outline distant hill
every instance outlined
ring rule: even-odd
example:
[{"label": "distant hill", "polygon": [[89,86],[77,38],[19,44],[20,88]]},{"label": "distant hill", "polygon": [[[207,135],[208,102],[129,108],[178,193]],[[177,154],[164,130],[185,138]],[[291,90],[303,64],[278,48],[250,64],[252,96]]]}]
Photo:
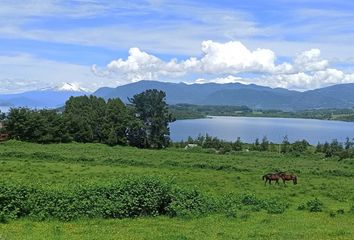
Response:
[{"label": "distant hill", "polygon": [[329,108],[350,108],[354,107],[354,84],[343,84],[302,92],[279,88],[273,88],[261,86],[253,84],[247,85],[239,83],[218,84],[214,83],[199,84],[172,83],[153,81],[148,81],[145,80],[113,88],[101,88],[92,94],[105,98],[105,99],[118,97],[123,101],[127,102],[128,98],[147,89],[157,89],[165,91],[167,95],[167,103],[172,104],[183,103],[203,105],[228,105],[239,106],[244,105],[251,108],[262,109],[299,110]]},{"label": "distant hill", "polygon": [[[239,83],[218,84],[214,83],[200,84],[171,83],[167,82],[150,81],[145,80],[113,88],[105,87],[99,89],[93,94],[106,99],[119,97],[122,101],[127,102],[129,98],[148,89],[157,89],[165,91],[167,95],[167,102],[170,104],[176,104],[183,103],[199,105],[219,105],[246,106],[255,109],[275,109],[288,111],[299,110],[331,108],[350,108],[354,107],[354,83],[350,84],[343,84],[302,92],[289,90],[282,88],[273,88],[251,84],[248,85]],[[55,108],[63,106],[70,96],[78,96],[91,94],[85,90],[74,84],[66,83],[61,86],[14,94],[0,94],[0,107],[19,107],[42,108]]]},{"label": "distant hill", "polygon": [[78,96],[90,94],[86,90],[79,87],[73,84],[66,83],[61,86],[56,87],[37,90],[20,93],[12,94],[0,94],[0,106],[7,107],[18,107],[41,108],[55,108],[61,106],[72,96]]}]

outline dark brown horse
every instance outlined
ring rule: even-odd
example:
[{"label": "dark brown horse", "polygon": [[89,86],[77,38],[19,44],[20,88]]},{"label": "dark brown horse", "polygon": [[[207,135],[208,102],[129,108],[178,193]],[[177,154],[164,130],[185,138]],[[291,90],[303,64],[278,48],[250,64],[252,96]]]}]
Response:
[{"label": "dark brown horse", "polygon": [[271,186],[271,182],[274,181],[277,183],[275,184],[279,184],[279,179],[281,178],[279,174],[277,173],[269,173],[267,174],[263,176],[262,175],[262,180],[265,180],[265,186],[268,181]]},{"label": "dark brown horse", "polygon": [[297,176],[293,174],[280,173],[279,175],[280,177],[283,181],[284,185],[285,185],[286,181],[293,181],[293,184],[296,185],[297,183]]}]

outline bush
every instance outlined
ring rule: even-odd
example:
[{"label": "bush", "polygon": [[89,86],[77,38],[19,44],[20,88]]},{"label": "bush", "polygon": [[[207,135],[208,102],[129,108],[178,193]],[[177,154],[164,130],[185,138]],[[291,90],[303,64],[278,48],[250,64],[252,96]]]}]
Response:
[{"label": "bush", "polygon": [[27,188],[22,186],[1,186],[0,184],[0,213],[8,218],[14,219],[20,217],[25,216],[29,213],[28,205],[26,201],[29,198],[27,197],[35,191],[31,188]]},{"label": "bush", "polygon": [[280,214],[284,212],[288,206],[288,205],[280,200],[276,199],[260,199],[256,197],[256,196],[252,194],[248,194],[239,196],[232,194],[227,194],[220,199],[219,204],[219,211],[225,213],[229,217],[236,217],[239,211],[241,213],[244,211],[257,211],[266,210],[270,214]]},{"label": "bush", "polygon": [[264,207],[270,215],[271,214],[280,214],[284,213],[284,212],[288,206],[288,205],[280,201],[273,199],[271,199],[266,202]]},{"label": "bush", "polygon": [[336,217],[336,213],[332,211],[330,211],[329,216],[333,218],[334,217]]},{"label": "bush", "polygon": [[4,212],[0,212],[0,222],[1,224],[5,224],[8,223],[8,217]]},{"label": "bush", "polygon": [[171,203],[171,186],[157,179],[149,178],[137,178],[128,180],[109,186],[89,186],[76,188],[71,191],[58,191],[38,189],[34,189],[29,187],[9,186],[0,186],[0,213],[12,218],[17,218],[25,216],[29,216],[41,220],[52,218],[67,221],[81,217],[97,217],[116,218],[146,216],[153,216],[161,214],[166,214],[167,208]]},{"label": "bush", "polygon": [[354,214],[354,207],[353,205],[349,211],[351,214]]},{"label": "bush", "polygon": [[9,220],[24,217],[30,217],[38,220],[57,219],[63,221],[69,221],[80,218],[131,218],[143,216],[148,216],[167,215],[173,217],[186,217],[199,216],[211,213],[221,212],[230,217],[242,216],[242,214],[251,211],[258,211],[265,210],[271,214],[279,214],[284,212],[287,206],[282,202],[275,199],[264,200],[258,198],[252,194],[243,195],[229,194],[219,198],[214,198],[203,194],[195,189],[187,189],[178,187],[168,182],[164,182],[158,179],[149,177],[140,177],[136,178],[129,178],[121,182],[104,186],[96,185],[88,185],[80,186],[67,190],[53,190],[12,185],[12,186],[0,185],[0,222],[5,223]]},{"label": "bush", "polygon": [[307,207],[310,212],[322,212],[323,208],[323,204],[319,199],[315,198],[316,199],[311,200],[306,203]]},{"label": "bush", "polygon": [[338,214],[344,214],[345,213],[344,209],[339,209],[335,212]]},{"label": "bush", "polygon": [[193,215],[200,215],[215,211],[215,207],[213,201],[205,196],[204,196],[199,192],[195,190],[187,190],[178,188],[173,191],[171,203],[167,209],[169,215],[172,216],[189,217]]},{"label": "bush", "polygon": [[226,216],[231,218],[235,218],[242,209],[243,203],[242,205],[241,199],[238,195],[232,194],[227,194],[225,195],[219,199],[218,206],[218,211],[219,211],[225,214]]},{"label": "bush", "polygon": [[306,208],[306,204],[303,203],[299,205],[297,209],[300,210],[305,210]]}]

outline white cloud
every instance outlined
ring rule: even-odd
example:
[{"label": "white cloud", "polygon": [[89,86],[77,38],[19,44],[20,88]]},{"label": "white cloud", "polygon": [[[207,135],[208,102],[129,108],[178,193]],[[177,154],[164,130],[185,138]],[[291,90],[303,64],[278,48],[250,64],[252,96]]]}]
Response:
[{"label": "white cloud", "polygon": [[[167,78],[178,78],[190,74],[209,75],[209,77],[203,77],[196,80],[197,83],[215,82],[222,83],[240,81],[239,76],[234,75],[246,73],[256,74],[258,77],[243,79],[244,82],[253,83],[275,87],[283,87],[304,90],[327,86],[332,84],[352,82],[354,79],[354,74],[350,75],[333,68],[329,68],[329,61],[321,57],[321,53],[319,49],[312,49],[300,53],[295,56],[292,63],[284,62],[277,65],[275,53],[269,49],[262,49],[250,50],[240,42],[236,41],[232,41],[224,43],[215,42],[210,40],[202,42],[201,53],[201,57],[192,57],[186,60],[179,61],[175,59],[165,61],[155,56],[142,51],[138,48],[131,48],[127,59],[119,59],[111,61],[106,67],[99,69],[93,66],[94,73],[101,76],[117,77],[125,83],[130,81],[147,80],[155,80]],[[219,77],[222,76],[229,75],[226,77]]]},{"label": "white cloud", "polygon": [[276,64],[276,56],[274,52],[268,49],[258,49],[252,50],[247,48],[240,42],[233,41],[225,43],[210,41],[203,41],[200,57],[191,57],[185,60],[170,59],[166,61],[156,56],[143,51],[138,48],[131,48],[126,59],[121,58],[112,61],[104,67],[88,66],[46,60],[27,55],[0,56],[0,92],[18,92],[59,85],[64,82],[76,83],[85,88],[92,90],[105,86],[115,86],[145,79],[167,80],[174,82],[195,78],[197,83],[205,83],[209,82],[224,83],[236,82],[251,83],[273,87],[283,87],[291,89],[304,90],[327,86],[333,84],[354,82],[354,73],[350,74],[329,66],[328,60],[322,58],[320,50],[314,49],[297,54],[293,61]]},{"label": "white cloud", "polygon": [[221,77],[209,79],[201,78],[196,79],[194,83],[202,84],[207,83],[216,83],[220,84],[231,83],[237,83],[235,82],[246,84],[249,82],[243,80],[243,78],[230,75],[226,77]]},{"label": "white cloud", "polygon": [[294,63],[298,70],[307,71],[318,71],[326,69],[328,66],[328,61],[326,60],[322,60],[320,56],[321,53],[319,49],[312,49],[308,51],[306,51],[301,53],[295,58]]},{"label": "white cloud", "polygon": [[199,59],[194,57],[178,62],[175,58],[167,62],[155,56],[142,51],[138,48],[130,48],[128,59],[119,59],[111,61],[105,68],[98,71],[96,65],[93,66],[93,72],[99,75],[105,75],[109,76],[116,75],[132,81],[147,79],[157,79],[163,76],[175,77],[179,77],[189,73],[224,74],[236,74],[242,72],[270,72],[274,71],[275,54],[270,49],[257,49],[253,51],[249,50],[240,42],[236,41],[232,41],[225,43],[221,43],[210,41],[204,41],[202,44],[202,57]]},{"label": "white cloud", "polygon": [[129,55],[126,60],[122,59],[113,60],[107,65],[105,69],[98,70],[96,65],[92,65],[92,71],[96,74],[100,76],[118,76],[123,78],[123,80],[131,81],[146,80],[156,79],[162,76],[173,76],[175,77],[180,76],[186,73],[186,70],[193,66],[194,62],[194,58],[177,64],[177,59],[173,59],[168,62],[163,61],[157,57],[144,52],[137,48],[131,48],[129,51]]},{"label": "white cloud", "polygon": [[0,56],[0,70],[1,74],[0,79],[0,92],[4,93],[19,92],[57,86],[66,82],[75,83],[91,90],[95,90],[99,87],[107,85],[108,86],[116,86],[117,82],[111,79],[103,79],[96,76],[90,71],[90,67],[88,66],[52,61],[38,58],[28,55],[13,55],[11,56]]},{"label": "white cloud", "polygon": [[271,50],[267,49],[256,49],[255,51],[251,51],[244,46],[241,42],[235,41],[231,41],[223,44],[223,43],[214,42],[209,40],[202,43],[202,48],[203,56],[200,60],[200,71],[208,73],[227,73],[250,72],[268,72],[272,71],[274,67],[275,55]]},{"label": "white cloud", "polygon": [[354,74],[346,74],[339,70],[331,68],[327,69],[310,73],[301,72],[293,74],[282,74],[269,76],[262,79],[266,85],[274,87],[281,87],[290,89],[303,90],[313,89],[327,86],[335,84],[338,84],[354,82]]}]

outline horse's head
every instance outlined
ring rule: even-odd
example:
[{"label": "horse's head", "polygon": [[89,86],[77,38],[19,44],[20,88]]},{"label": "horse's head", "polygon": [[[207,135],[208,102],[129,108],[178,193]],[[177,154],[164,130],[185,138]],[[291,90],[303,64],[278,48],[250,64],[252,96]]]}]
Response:
[{"label": "horse's head", "polygon": [[293,180],[294,185],[298,184],[297,183],[297,176],[294,175]]}]

